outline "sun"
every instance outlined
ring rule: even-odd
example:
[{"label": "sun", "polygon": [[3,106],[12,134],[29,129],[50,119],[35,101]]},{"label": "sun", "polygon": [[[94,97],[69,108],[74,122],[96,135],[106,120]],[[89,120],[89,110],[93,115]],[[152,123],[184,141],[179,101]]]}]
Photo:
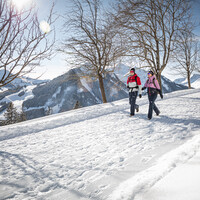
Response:
[{"label": "sun", "polygon": [[25,7],[29,5],[30,5],[30,4],[32,0],[12,0],[12,4],[17,8],[15,9],[21,10]]},{"label": "sun", "polygon": [[51,32],[50,31],[51,29],[49,23],[48,23],[45,21],[41,21],[40,24],[40,29],[45,33]]}]

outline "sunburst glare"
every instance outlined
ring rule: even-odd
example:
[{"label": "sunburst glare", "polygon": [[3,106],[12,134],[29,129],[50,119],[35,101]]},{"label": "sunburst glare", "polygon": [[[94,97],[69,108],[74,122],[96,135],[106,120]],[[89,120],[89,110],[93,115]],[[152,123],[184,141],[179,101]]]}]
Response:
[{"label": "sunburst glare", "polygon": [[11,1],[14,6],[15,6],[17,10],[21,10],[26,7],[30,5],[32,1],[33,0],[13,0]]},{"label": "sunburst glare", "polygon": [[50,31],[50,27],[49,23],[48,23],[45,21],[41,21],[40,24],[40,28],[44,33],[48,33]]}]

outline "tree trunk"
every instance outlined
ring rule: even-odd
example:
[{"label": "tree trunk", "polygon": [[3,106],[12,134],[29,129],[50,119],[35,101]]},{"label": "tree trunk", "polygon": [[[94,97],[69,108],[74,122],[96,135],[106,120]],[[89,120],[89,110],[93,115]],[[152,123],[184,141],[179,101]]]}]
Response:
[{"label": "tree trunk", "polygon": [[190,75],[190,71],[188,69],[187,74],[188,86],[189,89],[191,89],[191,84]]},{"label": "tree trunk", "polygon": [[156,76],[159,84],[160,86],[161,94],[162,92],[162,87],[161,74],[159,72]]},{"label": "tree trunk", "polygon": [[98,74],[99,83],[102,96],[103,103],[107,103],[107,101],[104,87],[103,78],[101,74]]}]

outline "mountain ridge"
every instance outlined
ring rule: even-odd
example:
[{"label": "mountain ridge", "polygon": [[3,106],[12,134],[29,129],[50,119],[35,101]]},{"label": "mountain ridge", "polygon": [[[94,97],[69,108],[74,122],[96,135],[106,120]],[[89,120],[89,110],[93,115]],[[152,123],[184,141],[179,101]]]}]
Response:
[{"label": "mountain ridge", "polygon": [[[199,88],[200,86],[200,74],[193,74],[193,75],[190,80],[191,82],[191,86],[194,88]],[[184,85],[188,87],[188,82],[186,78],[177,78],[179,79],[175,79],[174,82],[180,84]]]},{"label": "mountain ridge", "polygon": [[[13,101],[15,106],[17,106],[19,110],[24,109],[22,110],[26,113],[27,119],[32,119],[44,116],[48,114],[54,114],[73,109],[77,102],[78,102],[79,107],[84,107],[103,103],[102,102],[101,94],[98,80],[94,79],[96,78],[89,77],[81,67],[69,70],[68,72],[49,81],[38,85],[32,85],[26,86],[20,89],[15,93],[8,94],[3,96],[0,100],[0,109],[1,117],[9,102]],[[126,86],[127,73],[131,69],[125,65],[121,65],[121,72],[119,66],[112,75],[106,73],[104,80],[104,84],[107,100],[109,102],[119,100],[128,97],[128,92]],[[186,89],[187,87],[173,83],[168,79],[162,76],[163,86],[163,92],[165,93],[175,91],[181,89]],[[141,79],[143,85],[146,80],[146,71],[140,69],[136,69],[136,72]]]}]

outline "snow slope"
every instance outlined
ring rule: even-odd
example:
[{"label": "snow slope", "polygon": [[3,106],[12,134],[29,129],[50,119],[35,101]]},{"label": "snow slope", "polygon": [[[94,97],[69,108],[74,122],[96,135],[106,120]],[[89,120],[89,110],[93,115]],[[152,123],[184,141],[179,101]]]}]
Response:
[{"label": "snow slope", "polygon": [[[43,84],[41,83],[46,83],[50,80],[42,80],[30,78],[25,76],[20,76],[22,77],[14,79],[11,83],[10,83],[3,87],[0,87],[0,92],[5,91],[9,89],[13,89],[29,86]],[[4,80],[5,80],[9,73],[9,71],[0,70],[0,81],[4,75],[5,72],[7,74],[5,75]]]},{"label": "snow slope", "polygon": [[[192,75],[190,82],[191,80],[191,87],[196,88],[200,88],[200,74],[193,74],[193,77]],[[176,79],[173,81],[179,84],[183,84],[182,85],[188,86],[188,82],[187,79],[183,78],[180,78]]]},{"label": "snow slope", "polygon": [[[99,82],[95,78],[91,78],[87,77],[80,67],[69,70],[67,73],[66,73],[52,80],[45,84],[41,84],[36,87],[32,88],[32,91],[26,89],[31,87],[29,86],[24,88],[20,91],[14,91],[10,94],[6,93],[0,94],[0,119],[3,115],[7,107],[10,100],[14,103],[14,106],[18,106],[21,105],[21,108],[25,113],[28,120],[40,117],[46,116],[48,111],[51,110],[51,114],[72,110],[77,102],[79,103],[80,107],[84,107],[98,104],[102,102],[102,98],[101,93],[99,87]],[[113,75],[106,74],[104,81],[106,97],[108,102],[114,101],[128,97],[128,92],[125,84],[120,81],[117,76]],[[18,99],[20,99],[20,103],[19,103]],[[9,97],[12,96],[12,98]],[[29,98],[26,97],[29,96]]]},{"label": "snow slope", "polygon": [[[87,77],[83,69],[79,67],[70,70],[66,73],[46,83],[35,86],[32,84],[36,81],[27,79],[22,81],[25,87],[20,87],[21,84],[18,84],[16,79],[13,83],[15,86],[19,86],[19,88],[14,90],[0,91],[0,120],[4,120],[4,113],[10,101],[12,101],[14,105],[19,111],[23,110],[25,112],[27,120],[34,119],[40,117],[46,116],[49,111],[53,114],[62,112],[72,110],[77,102],[79,103],[80,107],[84,107],[98,104],[102,102],[102,98],[98,82],[95,78],[91,78]],[[126,87],[127,78],[130,67],[122,64],[120,64],[116,69],[115,73],[111,74],[107,74],[104,79],[104,83],[106,96],[108,102],[114,101],[128,97],[128,91]],[[163,93],[168,93],[174,91],[183,89],[187,89],[187,87],[173,83],[168,79],[162,76]],[[136,69],[137,74],[140,78],[143,86],[147,79],[147,72],[141,69]],[[144,90],[143,94],[147,93]],[[25,85],[29,83],[29,85]]]},{"label": "snow slope", "polygon": [[[141,193],[136,196],[135,200],[178,200],[176,199],[186,200],[190,199],[191,200],[199,200],[200,196],[200,186],[199,182],[200,178],[199,168],[200,156],[200,150],[198,150],[198,151],[194,157],[192,158],[187,162],[183,164],[178,165],[175,170],[166,175],[166,177],[157,182],[150,190],[144,193]],[[196,137],[193,139],[197,139]]]},{"label": "snow slope", "polygon": [[76,200],[97,199],[101,200],[108,199],[134,199],[136,194],[142,194],[159,181],[173,171],[177,165],[185,162],[197,153],[200,148],[200,89],[184,90],[166,94],[162,100],[158,97],[157,104],[161,111],[160,117],[155,116],[151,121],[147,120],[147,113],[148,107],[147,96],[136,100],[140,107],[140,112],[134,117],[129,117],[129,110],[128,99],[124,99],[119,101],[87,107],[50,116],[32,120],[13,125],[4,126],[0,128],[0,199],[43,199]]},{"label": "snow slope", "polygon": [[[33,98],[33,94],[32,91],[34,87],[35,89],[36,85],[32,85],[30,86],[24,87],[16,93],[11,94],[6,96],[1,101],[0,99],[0,104],[3,103],[7,104],[11,102],[13,102],[14,106],[17,110],[19,112],[23,111],[22,110],[22,105],[24,101],[28,99]],[[4,116],[2,113],[0,116],[0,119],[4,120]],[[23,95],[20,95],[21,94]]]}]

